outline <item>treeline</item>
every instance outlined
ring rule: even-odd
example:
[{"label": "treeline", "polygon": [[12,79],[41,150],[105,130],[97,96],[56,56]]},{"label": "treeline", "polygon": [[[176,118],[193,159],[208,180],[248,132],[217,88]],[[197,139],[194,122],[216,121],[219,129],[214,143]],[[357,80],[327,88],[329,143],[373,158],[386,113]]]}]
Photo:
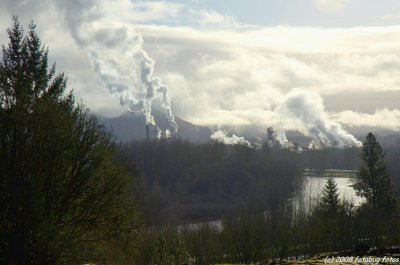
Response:
[{"label": "treeline", "polygon": [[266,146],[260,149],[254,149],[239,145],[233,146],[224,145],[219,143],[197,144],[181,141],[134,142],[119,145],[121,160],[131,164],[140,176],[138,184],[143,196],[144,207],[150,224],[155,225],[170,223],[184,223],[220,219],[224,216],[245,206],[255,212],[276,209],[288,198],[294,193],[301,183],[302,169],[299,159],[299,154],[288,150],[272,149]]},{"label": "treeline", "polygon": [[[227,161],[231,161],[230,167],[237,165],[244,172],[249,169],[239,162],[248,162],[251,167],[255,161],[281,167],[277,174],[284,174],[287,164],[278,164],[284,161],[290,161],[298,166],[305,162],[303,158],[323,152],[330,154],[357,151],[359,170],[354,187],[359,195],[364,198],[362,205],[355,205],[354,201],[340,199],[337,186],[333,178],[328,179],[321,197],[310,205],[305,201],[312,199],[292,196],[301,181],[301,177],[294,178],[295,185],[284,193],[275,190],[280,185],[272,181],[267,186],[260,186],[260,193],[255,195],[271,204],[259,204],[255,201],[241,199],[244,203],[236,205],[229,212],[225,212],[223,222],[200,222],[196,224],[173,226],[152,226],[145,232],[137,257],[141,264],[211,264],[228,262],[248,264],[261,261],[292,258],[301,259],[328,252],[336,252],[345,255],[383,255],[394,250],[389,248],[397,245],[400,239],[400,230],[398,196],[388,171],[386,155],[373,135],[369,133],[362,149],[313,150],[303,153],[298,153],[264,147],[258,150],[237,146],[225,146],[214,143],[203,145],[195,145],[179,142],[132,143],[131,148],[136,149],[140,147],[148,149],[149,145],[154,149],[152,154],[160,154],[160,150],[165,150],[164,157],[171,152],[171,148],[180,148],[181,154],[188,152],[198,158],[190,160],[189,155],[180,157],[179,161],[201,161],[205,164],[223,164]],[[137,161],[139,170],[144,172],[146,163]],[[272,175],[276,182],[287,180],[277,175]],[[272,200],[271,194],[280,196],[276,201]],[[165,163],[176,163],[175,157]],[[187,196],[194,191],[189,189]],[[257,174],[249,170],[250,174]],[[126,154],[130,149],[125,149]]]},{"label": "treeline", "polygon": [[[238,211],[236,216],[224,219],[222,229],[211,223],[201,223],[196,226],[176,227],[164,227],[157,230],[147,230],[145,238],[147,244],[141,244],[139,259],[142,264],[194,264],[198,265],[223,263],[248,264],[264,261],[291,259],[303,260],[313,256],[329,252],[338,252],[345,256],[384,255],[389,252],[388,248],[397,245],[400,239],[399,220],[393,213],[384,213],[380,211],[374,211],[368,207],[355,207],[352,203],[345,201],[339,201],[336,207],[329,208],[323,200],[328,197],[327,193],[320,201],[315,203],[311,213],[292,202],[286,202],[276,213],[253,213],[245,209]],[[376,249],[371,252],[367,252],[372,247]]]},{"label": "treeline", "polygon": [[346,256],[371,256],[389,255],[394,252],[399,252],[398,243],[400,239],[399,198],[388,174],[384,153],[373,135],[369,133],[361,151],[362,164],[354,187],[364,199],[361,205],[356,205],[351,201],[344,200],[339,198],[338,188],[333,178],[328,179],[320,199],[314,202],[311,208],[306,209],[305,204],[302,200],[289,198],[275,210],[256,213],[245,207],[237,211],[236,215],[226,217],[220,226],[213,223],[203,223],[191,226],[154,228],[147,230],[145,240],[141,245],[139,259],[141,264],[194,264],[198,265],[228,262],[246,264],[252,264],[256,262],[289,259],[302,259],[328,252],[335,252],[339,255]]},{"label": "treeline", "polygon": [[353,170],[357,170],[361,165],[361,161],[359,156],[361,148],[351,147],[337,148],[329,147],[321,149],[312,149],[306,150],[301,153],[301,161],[303,167],[315,171],[318,176],[324,174],[327,169]]},{"label": "treeline", "polygon": [[[312,150],[307,150],[301,153],[299,161],[302,167],[314,171],[318,177],[318,175],[324,175],[327,169],[355,170],[359,169],[362,163],[360,156],[361,148],[353,147],[345,147],[343,148],[328,148]],[[391,137],[399,140],[389,145],[384,145],[382,146],[385,156],[388,171],[392,179],[398,187],[400,184],[400,165],[399,161],[400,155],[400,135],[396,138],[393,136]]]},{"label": "treeline", "polygon": [[[303,170],[310,169],[318,176],[323,176],[327,169],[335,169],[358,170],[362,163],[360,156],[361,148],[354,147],[336,148],[327,148],[319,150],[308,150],[301,152],[296,152],[284,149],[271,147],[265,143],[261,148],[251,148],[239,145],[231,146],[213,142],[202,144],[196,144],[184,141],[135,141],[128,143],[119,143],[119,158],[135,172],[139,175],[138,185],[150,224],[156,225],[170,223],[185,223],[220,219],[242,207],[246,207],[256,212],[279,208],[286,199],[293,196],[301,187]],[[399,184],[400,177],[399,148],[393,146],[386,148],[385,152],[388,170],[395,184]]]}]

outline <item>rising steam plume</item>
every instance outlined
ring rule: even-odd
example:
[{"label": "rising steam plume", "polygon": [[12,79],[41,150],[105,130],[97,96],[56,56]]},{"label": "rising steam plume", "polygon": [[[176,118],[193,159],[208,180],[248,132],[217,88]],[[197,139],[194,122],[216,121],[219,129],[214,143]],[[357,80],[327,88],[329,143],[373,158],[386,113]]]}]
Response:
[{"label": "rising steam plume", "polygon": [[[155,98],[157,94],[161,95],[162,104],[169,122],[175,131],[179,130],[174,118],[172,111],[168,88],[159,78],[153,76],[154,70],[154,62],[142,48],[142,41],[140,37],[135,47],[134,45],[130,50],[121,50],[119,51],[126,59],[117,63],[114,56],[110,58],[104,52],[92,51],[90,57],[96,71],[109,90],[111,94],[115,95],[119,100],[121,105],[127,107],[130,111],[135,112],[142,111],[146,119],[146,124],[156,125],[152,112],[152,102]],[[116,52],[114,47],[113,53]],[[135,78],[137,74],[139,78]]]},{"label": "rising steam plume", "polygon": [[292,90],[285,98],[280,105],[276,108],[275,112],[279,114],[284,121],[293,125],[303,134],[312,138],[312,142],[310,143],[310,147],[328,147],[332,146],[336,147],[353,146],[360,146],[363,144],[352,135],[342,128],[341,124],[331,121],[328,117],[324,108],[323,101],[319,94],[315,92],[298,88]]},{"label": "rising steam plume", "polygon": [[[167,118],[174,131],[178,132],[178,126],[172,111],[171,102],[168,86],[161,81],[160,78],[154,76],[154,70],[155,62],[143,48],[143,39],[129,24],[113,21],[111,18],[103,17],[106,12],[107,5],[103,1],[98,5],[93,1],[88,1],[88,3],[79,0],[72,4],[60,4],[66,11],[66,18],[76,41],[83,47],[88,50],[90,61],[92,62],[93,68],[110,93],[118,98],[121,105],[136,113],[140,112],[144,114],[146,120],[146,124],[156,126],[156,122],[152,113],[152,104],[154,99],[158,98],[162,101],[161,106],[164,110]],[[75,10],[75,5],[90,5],[85,10],[90,13],[81,13],[84,11]],[[106,19],[106,23],[98,23],[102,19]]]},{"label": "rising steam plume", "polygon": [[228,134],[226,131],[218,130],[211,135],[211,139],[224,144],[229,145],[244,145],[250,147],[251,147],[251,143],[248,141],[243,138],[245,137],[241,137],[234,135],[236,134],[232,134],[232,136],[228,136]]},{"label": "rising steam plume", "polygon": [[[294,130],[298,131],[312,139],[308,147],[311,148],[337,147],[354,146],[360,147],[362,143],[349,133],[338,123],[330,120],[324,108],[323,101],[319,94],[315,92],[300,88],[295,88],[290,91],[272,111],[268,113],[272,118],[271,121],[267,119],[263,120],[261,125],[272,126],[265,130],[269,141],[275,143],[284,148],[293,148],[294,144],[286,138],[286,130]],[[249,143],[244,138],[234,135],[230,137],[225,131],[217,131],[210,138],[226,144],[245,144]]]}]

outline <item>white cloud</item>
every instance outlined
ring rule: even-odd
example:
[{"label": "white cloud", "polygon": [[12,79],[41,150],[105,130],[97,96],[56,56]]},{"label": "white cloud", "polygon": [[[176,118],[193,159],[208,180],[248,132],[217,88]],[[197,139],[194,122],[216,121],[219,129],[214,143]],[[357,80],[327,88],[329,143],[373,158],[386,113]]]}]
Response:
[{"label": "white cloud", "polygon": [[[127,17],[132,21],[138,22],[161,21],[170,19],[178,19],[181,12],[184,12],[185,6],[180,4],[164,1],[134,1],[132,12],[128,12]],[[118,14],[120,9],[118,8]]]},{"label": "white cloud", "polygon": [[[204,31],[185,28],[174,28],[150,26],[140,26],[137,30],[143,33],[147,49],[156,60],[163,63],[156,65],[156,71],[166,78],[172,90],[175,105],[189,104],[188,106],[199,105],[218,109],[233,110],[248,109],[252,106],[261,109],[270,109],[277,104],[281,97],[294,87],[301,86],[324,95],[353,92],[399,90],[400,84],[398,46],[400,27],[383,28],[379,30],[375,28],[345,29],[309,29],[281,27],[242,32],[238,31]],[[301,40],[294,40],[300,35],[294,31],[305,31],[313,40],[320,36],[329,36],[331,42],[320,43],[310,41],[307,48],[303,48]],[[273,39],[278,42],[274,45],[265,40],[272,31],[275,35]],[[195,113],[188,111],[186,116],[193,119],[200,113],[196,107]],[[180,75],[179,83],[168,79],[171,74]],[[294,39],[281,45],[280,38]],[[169,55],[164,52],[173,47]],[[366,45],[359,40],[361,35]],[[379,38],[383,34],[389,38]],[[182,89],[186,92],[181,94]]]},{"label": "white cloud", "polygon": [[381,108],[383,109],[378,109],[372,114],[358,112],[352,111],[344,111],[337,113],[332,113],[331,118],[336,121],[351,127],[359,127],[364,126],[371,127],[375,127],[393,130],[400,130],[400,110],[396,109]]},{"label": "white cloud", "polygon": [[215,11],[211,10],[194,10],[196,11],[191,10],[190,13],[194,15],[195,19],[201,26],[206,27],[230,28],[235,28],[239,27],[239,23],[232,17],[231,16],[223,15]]},{"label": "white cloud", "polygon": [[398,13],[392,13],[386,14],[380,18],[383,20],[389,20],[387,21],[396,20],[400,20],[400,12],[396,12]]},{"label": "white cloud", "polygon": [[313,0],[315,5],[321,10],[327,12],[337,12],[343,9],[347,6],[348,6],[351,1],[352,0]]},{"label": "white cloud", "polygon": [[[107,45],[108,50],[122,43],[129,49],[128,40],[134,40],[139,32],[144,38],[144,48],[155,61],[155,72],[170,89],[175,114],[196,124],[209,125],[257,125],[264,129],[271,126],[287,129],[300,129],[306,133],[313,128],[301,125],[293,119],[287,120],[276,110],[294,91],[294,87],[302,87],[308,92],[323,95],[377,91],[400,90],[400,26],[345,28],[320,28],[277,26],[271,27],[251,27],[240,25],[234,18],[209,10],[193,10],[187,5],[161,1],[141,1],[133,3],[129,0],[107,1],[76,1],[74,6],[69,2],[61,1],[46,5],[47,9],[37,10],[34,17],[44,42],[50,46],[50,54],[58,62],[58,66],[70,76],[69,83],[86,104],[98,112],[115,114],[123,111],[115,98],[111,96],[92,70],[88,57],[88,47],[97,41]],[[349,112],[327,114],[323,109],[319,109],[328,129],[340,131],[338,124],[353,125]],[[397,124],[396,115],[387,115],[381,125]],[[330,1],[319,1],[321,5],[329,6],[332,10],[338,7]],[[119,53],[118,60],[131,60]],[[349,3],[345,1],[340,4],[342,8]],[[136,65],[132,62],[121,62],[127,65]],[[182,26],[185,22],[196,27]],[[130,75],[129,68],[125,75]],[[66,22],[60,19],[65,16]]]},{"label": "white cloud", "polygon": [[[287,119],[275,111],[282,101],[292,92],[294,87],[300,86],[322,95],[327,95],[364,92],[400,91],[400,59],[398,55],[400,51],[398,46],[400,27],[333,29],[325,29],[278,27],[239,31],[232,30],[208,31],[183,28],[176,28],[149,26],[141,26],[137,29],[143,33],[147,48],[152,56],[163,63],[155,67],[157,71],[170,86],[177,115],[195,123],[205,125],[229,125],[240,126],[257,125],[265,129],[269,126],[299,130],[310,135],[315,128],[316,121],[311,122],[311,127],[304,126],[305,122],[298,122],[294,119]],[[353,141],[342,129],[339,124],[347,125],[348,119],[336,120],[320,109],[321,116],[319,120],[324,122],[325,133],[335,131],[346,136],[342,137],[343,144]],[[164,52],[173,46],[173,51],[168,55]],[[385,122],[394,124],[398,121],[386,119]],[[305,37],[311,41],[303,42]],[[284,43],[284,39],[291,40]]]}]

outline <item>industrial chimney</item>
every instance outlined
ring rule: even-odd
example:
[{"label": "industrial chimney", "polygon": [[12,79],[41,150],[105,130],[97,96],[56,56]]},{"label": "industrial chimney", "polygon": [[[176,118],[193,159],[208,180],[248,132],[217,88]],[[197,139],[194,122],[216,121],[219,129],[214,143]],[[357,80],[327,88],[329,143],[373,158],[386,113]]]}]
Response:
[{"label": "industrial chimney", "polygon": [[146,124],[146,141],[149,142],[150,132],[149,124]]},{"label": "industrial chimney", "polygon": [[273,127],[269,127],[267,130],[267,139],[271,144],[273,141],[273,133],[274,135]]}]

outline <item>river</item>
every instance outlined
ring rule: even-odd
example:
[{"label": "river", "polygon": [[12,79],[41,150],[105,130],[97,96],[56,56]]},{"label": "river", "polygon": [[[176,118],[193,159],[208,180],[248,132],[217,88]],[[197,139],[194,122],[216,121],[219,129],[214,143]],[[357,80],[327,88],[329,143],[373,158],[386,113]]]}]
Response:
[{"label": "river", "polygon": [[[316,177],[308,176],[304,178],[303,188],[302,191],[301,196],[306,204],[306,205],[310,205],[310,202],[314,202],[319,199],[322,195],[326,182],[328,178],[326,177]],[[361,204],[364,199],[356,195],[356,192],[352,186],[355,182],[355,178],[351,177],[335,177],[333,178],[337,185],[340,198],[354,203],[355,207]]]},{"label": "river", "polygon": [[[303,200],[304,204],[306,210],[321,197],[328,177],[322,177],[306,176],[304,178],[303,187],[300,198]],[[333,178],[337,185],[340,198],[352,202],[356,206],[360,205],[364,199],[356,195],[356,191],[352,187],[355,181],[355,177],[345,177],[334,177]],[[222,230],[222,220],[214,220],[216,221],[205,222],[220,231]],[[187,225],[186,228],[193,229],[198,229],[201,225],[201,223],[195,223]],[[299,202],[299,199],[295,199],[295,201]],[[340,171],[343,173],[348,171]],[[180,226],[181,229],[184,226]],[[337,170],[334,172],[338,172]]]}]

